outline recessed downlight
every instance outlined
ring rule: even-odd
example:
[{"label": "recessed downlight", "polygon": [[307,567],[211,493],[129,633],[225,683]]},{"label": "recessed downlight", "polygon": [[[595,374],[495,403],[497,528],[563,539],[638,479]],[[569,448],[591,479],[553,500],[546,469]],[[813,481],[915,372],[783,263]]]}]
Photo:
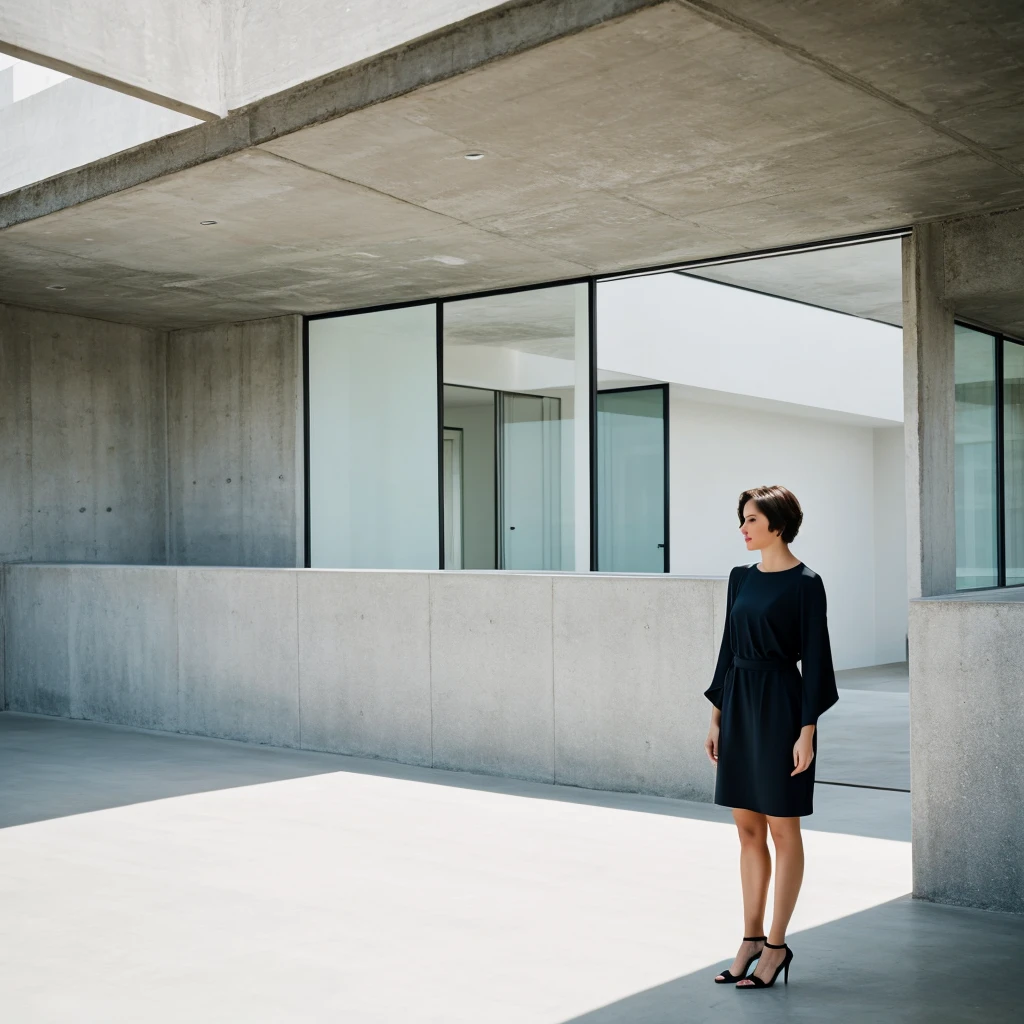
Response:
[{"label": "recessed downlight", "polygon": [[478,151],[472,151],[464,154],[465,159],[469,160],[474,161],[480,160],[484,158],[486,154],[482,152]]},{"label": "recessed downlight", "polygon": [[216,225],[218,222],[215,220],[204,220],[199,222],[201,226],[209,226]]},{"label": "recessed downlight", "polygon": [[53,284],[46,286],[47,290],[51,290],[55,291],[62,292],[66,290],[66,286],[57,284]]}]

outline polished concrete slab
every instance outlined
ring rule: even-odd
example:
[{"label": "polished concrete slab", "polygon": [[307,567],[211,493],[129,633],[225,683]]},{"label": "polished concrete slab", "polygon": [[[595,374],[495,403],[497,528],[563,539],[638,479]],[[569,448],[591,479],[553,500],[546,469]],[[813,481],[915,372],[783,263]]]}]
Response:
[{"label": "polished concrete slab", "polygon": [[713,1021],[1015,1021],[1019,993],[1007,981],[1024,948],[1024,918],[911,902],[908,795],[821,785],[804,833],[808,859],[803,894],[789,937],[796,955],[789,986],[751,996],[710,980],[732,954],[740,929],[735,833],[727,810],[706,804],[584,790],[376,761],[6,713],[0,719],[0,886],[5,950],[0,966],[6,1020],[39,1022],[240,1021],[466,1022],[495,1024]]}]

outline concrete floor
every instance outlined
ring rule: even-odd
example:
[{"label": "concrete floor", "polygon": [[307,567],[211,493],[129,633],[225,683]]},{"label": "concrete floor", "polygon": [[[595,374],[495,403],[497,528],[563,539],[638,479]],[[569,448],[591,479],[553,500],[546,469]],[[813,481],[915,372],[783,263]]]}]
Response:
[{"label": "concrete floor", "polygon": [[909,679],[907,662],[836,672],[840,700],[819,721],[819,755],[815,779],[848,785],[871,786],[910,791],[909,698]]},{"label": "concrete floor", "polygon": [[818,786],[815,814],[806,821],[807,874],[789,939],[796,954],[789,986],[754,995],[712,984],[712,975],[730,960],[741,931],[735,836],[727,811],[712,805],[600,792],[7,713],[0,715],[0,887],[4,1020],[15,1022],[350,1022],[354,1024],[583,1024],[727,1021],[1007,1021],[1020,1019],[1013,969],[1024,952],[1024,918],[910,902],[909,798],[906,794],[832,786]]}]

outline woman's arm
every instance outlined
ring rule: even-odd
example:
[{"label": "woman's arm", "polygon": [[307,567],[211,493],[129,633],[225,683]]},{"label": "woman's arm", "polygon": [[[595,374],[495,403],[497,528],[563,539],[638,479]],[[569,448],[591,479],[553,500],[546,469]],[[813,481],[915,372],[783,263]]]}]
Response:
[{"label": "woman's arm", "polygon": [[802,728],[798,739],[793,748],[793,756],[795,768],[791,776],[798,774],[806,770],[814,759],[813,736],[816,725],[807,725]]},{"label": "woman's arm", "polygon": [[725,620],[719,654],[715,670],[711,684],[704,694],[712,703],[717,712],[721,707],[726,675],[732,663],[733,655],[731,644],[731,615],[737,586],[738,574],[743,567],[735,567],[730,571],[727,592]]},{"label": "woman's arm", "polygon": [[718,747],[720,728],[721,711],[719,707],[714,707],[712,713],[711,722],[705,744],[705,749],[710,761],[717,766],[718,756]]},{"label": "woman's arm", "polygon": [[731,614],[737,587],[738,574],[742,567],[734,567],[730,574],[728,583],[725,620],[719,654],[712,682],[704,694],[713,704],[711,720],[707,737],[704,746],[710,761],[717,766],[718,748],[721,714],[722,697],[726,675],[732,663],[733,655],[731,644]]},{"label": "woman's arm", "polygon": [[819,575],[803,576],[800,597],[800,639],[802,686],[801,717],[801,728],[816,725],[819,716],[834,704],[838,699],[827,621],[827,603],[824,585]]}]

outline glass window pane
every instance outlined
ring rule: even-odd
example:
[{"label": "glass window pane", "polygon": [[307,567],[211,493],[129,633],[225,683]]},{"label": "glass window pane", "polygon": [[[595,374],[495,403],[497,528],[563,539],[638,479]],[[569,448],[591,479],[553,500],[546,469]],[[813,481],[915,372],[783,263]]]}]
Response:
[{"label": "glass window pane", "polygon": [[[687,287],[694,282],[672,273],[600,283],[597,288],[598,326],[597,349],[597,490],[598,570],[625,572],[667,572],[668,528],[665,515],[666,472],[664,427],[670,404],[664,373],[694,364],[692,353],[685,351],[687,329],[692,327],[693,302]],[[696,282],[702,288],[733,292],[704,282]]]},{"label": "glass window pane", "polygon": [[[462,431],[461,494],[445,480],[445,522],[452,525],[452,545],[462,546],[464,567],[545,570],[589,570],[589,422],[587,412],[589,392],[589,338],[587,286],[583,283],[444,303],[444,427]],[[454,523],[458,522],[462,537],[455,538]],[[461,516],[453,506],[461,500]]]},{"label": "glass window pane", "polygon": [[665,539],[664,387],[606,391],[598,393],[598,568],[603,571],[640,572],[665,572]]},{"label": "glass window pane", "polygon": [[957,325],[955,331],[955,504],[956,526],[956,588],[961,589],[997,586],[997,566],[995,336]]},{"label": "glass window pane", "polygon": [[438,429],[436,306],[427,305],[314,320],[309,323],[309,446],[310,560],[312,567],[357,568],[437,569],[439,562]]},{"label": "glass window pane", "polygon": [[1024,584],[1024,344],[1004,340],[1004,468],[1006,551],[1006,585]]}]

